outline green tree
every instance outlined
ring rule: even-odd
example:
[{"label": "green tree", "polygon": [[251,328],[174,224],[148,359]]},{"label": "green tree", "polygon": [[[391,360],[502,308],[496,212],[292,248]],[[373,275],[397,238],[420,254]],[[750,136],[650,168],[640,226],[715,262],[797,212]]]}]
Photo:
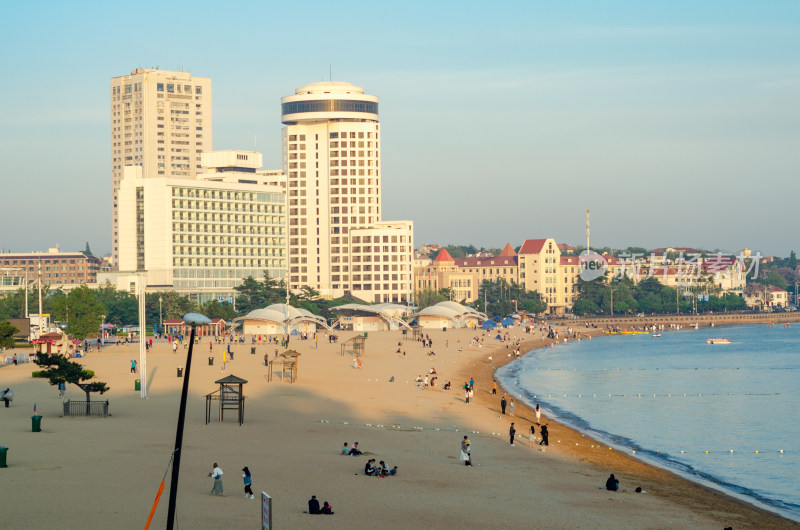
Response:
[{"label": "green tree", "polygon": [[13,335],[20,330],[8,322],[2,321],[4,322],[0,322],[0,348],[14,348],[14,339]]},{"label": "green tree", "polygon": [[427,288],[415,293],[416,304],[419,310],[449,299],[449,297],[444,295],[441,291],[436,291],[430,288]]},{"label": "green tree", "polygon": [[787,266],[791,269],[795,271],[797,270],[797,263],[798,263],[795,251],[793,250],[792,250],[789,257],[787,261]]},{"label": "green tree", "polygon": [[771,271],[768,275],[766,279],[766,283],[780,288],[785,290],[788,288],[788,284],[785,278],[781,274],[776,271]]},{"label": "green tree", "polygon": [[54,314],[58,316],[58,320],[65,321],[68,325],[67,333],[75,338],[82,339],[99,333],[99,327],[102,322],[101,316],[105,313],[106,309],[97,299],[96,293],[84,284],[72,290],[68,295],[58,296],[54,301]]},{"label": "green tree", "polygon": [[[110,281],[103,285],[96,290],[97,299],[105,308],[105,320],[118,326],[138,324],[138,301],[136,297],[127,291],[120,291],[110,284]],[[148,323],[154,321],[147,318]]]},{"label": "green tree", "polygon": [[222,319],[229,322],[238,316],[237,313],[229,303],[221,303],[216,299],[212,299],[202,306],[201,311],[204,315],[212,319]]},{"label": "green tree", "polygon": [[84,249],[83,254],[87,256],[91,256],[93,255],[90,249],[89,243],[87,242],[86,241],[85,251]]},{"label": "green tree", "polygon": [[271,277],[267,271],[263,272],[264,279],[259,282],[251,276],[244,279],[242,284],[234,288],[238,292],[237,301],[237,307],[241,313],[247,313],[253,310],[266,307],[275,303],[280,303],[285,301],[285,283],[282,279],[278,280]]},{"label": "green tree", "polygon": [[76,362],[71,361],[62,355],[56,354],[38,353],[34,361],[37,365],[46,369],[34,374],[37,377],[48,379],[51,385],[57,385],[61,383],[69,383],[78,386],[86,395],[86,408],[87,416],[89,413],[89,405],[91,398],[91,393],[96,392],[103,394],[110,389],[105,382],[89,381],[95,375],[93,371],[84,369],[82,365]]}]

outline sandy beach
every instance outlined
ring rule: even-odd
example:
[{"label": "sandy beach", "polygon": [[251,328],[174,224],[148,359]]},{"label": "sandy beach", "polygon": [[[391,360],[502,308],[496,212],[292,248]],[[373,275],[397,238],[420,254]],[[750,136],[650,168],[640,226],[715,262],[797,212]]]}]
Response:
[{"label": "sandy beach", "polygon": [[[177,514],[178,528],[258,527],[261,490],[273,497],[274,525],[278,528],[449,528],[453,527],[496,528],[517,525],[535,528],[800,528],[799,525],[621,454],[550,420],[550,446],[544,451],[521,438],[512,448],[507,440],[510,421],[516,421],[517,433],[526,437],[533,413],[518,402],[514,419],[499,414],[499,396],[491,396],[492,371],[508,360],[506,347],[487,334],[484,347],[469,346],[471,338],[484,332],[464,329],[430,331],[435,357],[417,341],[403,341],[400,331],[369,333],[362,369],[354,369],[351,354],[341,355],[341,343],[356,333],[341,333],[339,344],[292,339],[291,348],[301,352],[298,383],[266,382],[265,352],[272,357],[276,346],[259,345],[252,356],[249,342],[236,346],[234,360],[221,372],[222,346],[214,345],[214,366],[208,366],[209,344],[205,337],[194,349]],[[149,397],[143,401],[135,389],[129,361],[138,358],[138,346],[109,347],[80,360],[112,389],[96,399],[109,399],[111,418],[63,418],[57,388],[29,375],[39,367],[29,364],[0,368],[0,387],[11,387],[16,393],[11,409],[0,409],[0,445],[8,446],[8,468],[2,470],[3,528],[142,528],[146,520],[173,449],[181,383],[175,369],[185,363],[186,350],[173,354],[166,343],[158,343],[148,356]],[[218,389],[214,381],[230,373],[247,379],[245,421],[240,427],[232,414],[221,424],[212,410],[212,423],[205,425],[205,395]],[[342,442],[356,442],[371,457],[399,468],[398,476],[383,479],[363,476],[365,457],[340,456]],[[311,494],[333,506],[334,516],[313,516],[302,513]],[[208,476],[215,461],[223,468],[226,497],[209,496],[213,481]],[[244,499],[240,470],[247,465],[252,472],[256,500]],[[505,331],[524,340],[522,352],[542,345],[542,339],[515,327]],[[413,380],[434,366],[438,373],[437,388],[419,389]],[[473,468],[459,461],[460,441],[466,433],[472,442]],[[170,474],[152,528],[163,528],[166,518]],[[627,491],[615,493],[598,489],[613,472]],[[461,384],[475,378],[475,404],[465,404]],[[34,402],[43,418],[41,433],[30,432]],[[67,398],[84,399],[78,388],[67,387]],[[447,392],[440,388],[449,379],[453,387]],[[398,341],[408,356],[396,354]],[[640,485],[648,494],[632,493]]]}]

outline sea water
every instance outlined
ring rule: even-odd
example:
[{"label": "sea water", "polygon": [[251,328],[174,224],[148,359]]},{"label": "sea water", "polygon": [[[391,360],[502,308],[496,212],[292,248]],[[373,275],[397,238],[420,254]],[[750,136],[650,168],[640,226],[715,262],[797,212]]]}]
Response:
[{"label": "sea water", "polygon": [[[663,336],[641,335],[618,335],[572,342],[536,350],[499,369],[496,376],[514,396],[530,405],[540,404],[546,415],[642,459],[770,509],[794,520],[800,520],[800,323],[787,328],[778,324],[722,327],[660,332]],[[731,344],[709,345],[707,338],[730,338]],[[558,438],[557,429],[551,429],[551,443]],[[636,484],[622,484],[630,492]]]}]

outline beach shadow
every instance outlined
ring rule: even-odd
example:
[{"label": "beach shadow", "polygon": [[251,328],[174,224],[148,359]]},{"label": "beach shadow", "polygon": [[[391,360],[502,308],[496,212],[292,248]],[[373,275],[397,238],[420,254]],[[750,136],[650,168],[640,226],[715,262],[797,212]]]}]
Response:
[{"label": "beach shadow", "polygon": [[146,389],[149,394],[151,387],[155,375],[158,369],[156,365],[151,371],[148,377],[147,384],[147,389]]}]

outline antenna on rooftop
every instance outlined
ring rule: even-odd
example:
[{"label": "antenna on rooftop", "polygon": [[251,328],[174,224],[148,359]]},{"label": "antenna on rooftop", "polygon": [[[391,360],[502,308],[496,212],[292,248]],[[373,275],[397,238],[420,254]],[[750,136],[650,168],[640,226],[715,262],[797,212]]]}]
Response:
[{"label": "antenna on rooftop", "polygon": [[588,253],[590,246],[590,209],[587,203],[586,212],[586,249]]}]

